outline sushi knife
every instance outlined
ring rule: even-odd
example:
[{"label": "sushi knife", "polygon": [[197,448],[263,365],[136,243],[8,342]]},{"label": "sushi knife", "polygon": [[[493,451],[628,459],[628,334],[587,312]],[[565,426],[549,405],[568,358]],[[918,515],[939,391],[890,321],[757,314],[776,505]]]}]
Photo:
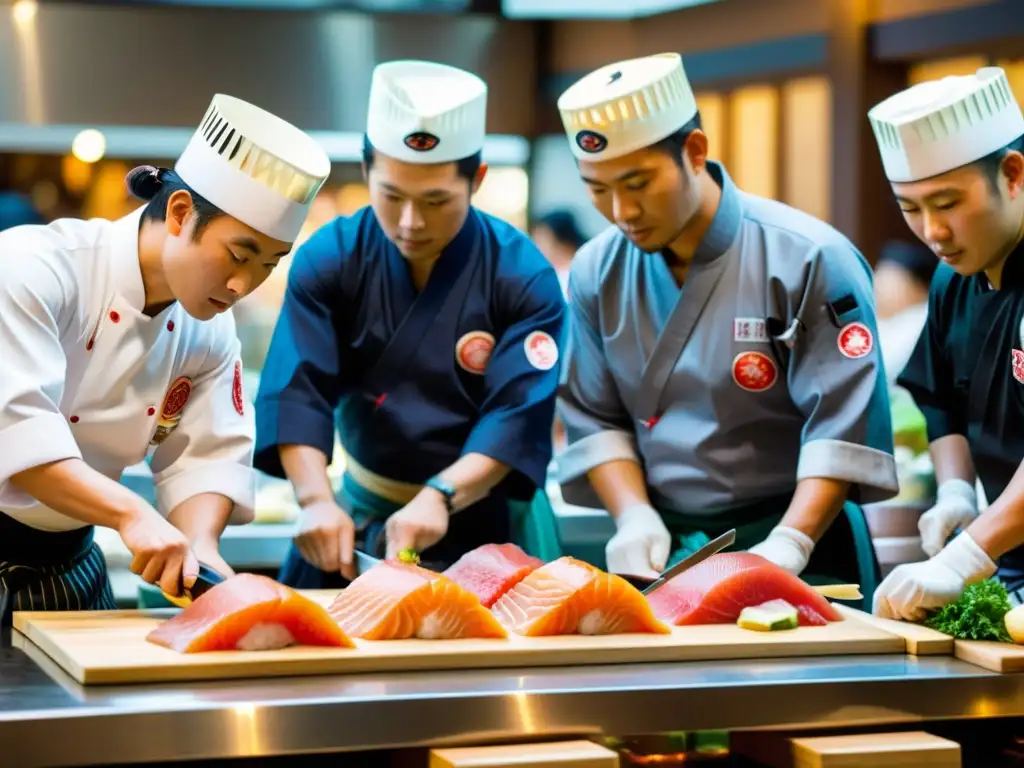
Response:
[{"label": "sushi knife", "polygon": [[191,587],[187,588],[183,587],[180,595],[173,596],[163,592],[164,597],[174,604],[180,607],[186,607],[216,585],[225,581],[226,577],[205,564],[200,563],[197,579]]},{"label": "sushi knife", "polygon": [[676,576],[703,561],[712,555],[731,545],[735,542],[736,530],[732,529],[704,545],[687,557],[661,574],[659,578],[642,590],[642,594],[647,595],[659,588]]},{"label": "sushi knife", "polygon": [[356,560],[357,569],[357,573],[361,575],[382,562],[380,559],[371,556],[360,550],[356,549],[354,552]]}]

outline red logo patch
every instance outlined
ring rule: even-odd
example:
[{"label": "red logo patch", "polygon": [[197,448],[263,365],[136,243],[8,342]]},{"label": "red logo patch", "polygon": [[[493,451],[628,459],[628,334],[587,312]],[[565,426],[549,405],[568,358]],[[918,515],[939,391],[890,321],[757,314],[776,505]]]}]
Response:
[{"label": "red logo patch", "polygon": [[404,138],[404,142],[409,148],[419,152],[424,152],[429,151],[436,147],[440,142],[439,137],[426,132],[415,132],[408,135]]},{"label": "red logo patch", "polygon": [[575,140],[580,149],[588,153],[596,153],[602,151],[607,145],[607,138],[601,134],[594,131],[585,130],[577,133]]},{"label": "red logo patch", "polygon": [[468,372],[475,374],[483,374],[495,346],[495,338],[490,334],[483,331],[472,331],[461,337],[456,346],[456,358],[459,365]]},{"label": "red logo patch", "polygon": [[778,378],[778,370],[774,361],[766,354],[759,352],[745,352],[736,356],[733,362],[732,373],[735,382],[744,390],[754,392],[765,391],[772,387]]},{"label": "red logo patch", "polygon": [[862,358],[871,352],[874,345],[872,332],[863,324],[856,321],[847,325],[840,331],[837,342],[840,352],[845,356],[852,359]]},{"label": "red logo patch", "polygon": [[186,377],[179,377],[171,386],[165,398],[161,411],[161,420],[176,420],[187,403],[190,397],[192,385],[191,380]]},{"label": "red logo patch", "polygon": [[236,411],[240,416],[244,416],[244,405],[242,379],[242,365],[241,361],[236,361],[234,370],[234,374],[232,394],[233,403]]},{"label": "red logo patch", "polygon": [[1016,349],[1011,349],[1011,363],[1013,376],[1019,383],[1024,383],[1024,352]]}]

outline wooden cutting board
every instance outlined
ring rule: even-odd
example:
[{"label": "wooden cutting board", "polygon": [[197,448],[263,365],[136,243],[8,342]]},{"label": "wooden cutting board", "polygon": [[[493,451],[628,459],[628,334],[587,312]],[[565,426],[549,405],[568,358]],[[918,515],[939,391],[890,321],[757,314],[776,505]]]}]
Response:
[{"label": "wooden cutting board", "polygon": [[[15,612],[13,626],[80,684],[117,684],[377,672],[711,660],[859,654],[904,653],[906,648],[905,638],[853,618],[827,625],[772,633],[744,630],[735,625],[676,627],[670,635],[565,636],[538,638],[512,637],[505,639],[433,641],[429,640],[357,641],[354,649],[292,647],[274,651],[181,654],[145,641],[146,634],[174,612],[173,608],[147,611],[78,612]],[[334,592],[304,592],[321,603],[333,599]]]},{"label": "wooden cutting board", "polygon": [[1008,643],[980,641],[955,640],[955,656],[964,661],[989,670],[1003,673],[1020,672],[1024,671],[1024,646]]}]

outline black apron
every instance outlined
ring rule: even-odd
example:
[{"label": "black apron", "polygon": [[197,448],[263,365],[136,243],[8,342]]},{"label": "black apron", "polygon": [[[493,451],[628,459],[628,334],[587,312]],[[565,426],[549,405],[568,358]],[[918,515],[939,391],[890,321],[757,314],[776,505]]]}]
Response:
[{"label": "black apron", "polygon": [[42,531],[23,524],[0,511],[0,627],[10,627],[13,611],[113,610],[117,608],[109,581],[106,562],[102,552],[94,541],[92,526],[61,532]]}]

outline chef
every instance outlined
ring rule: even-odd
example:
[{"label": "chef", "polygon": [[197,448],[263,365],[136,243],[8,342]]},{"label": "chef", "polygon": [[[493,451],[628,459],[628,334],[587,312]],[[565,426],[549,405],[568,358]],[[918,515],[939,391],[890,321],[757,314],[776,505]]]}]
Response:
[{"label": "chef", "polygon": [[[571,147],[594,206],[614,225],[584,245],[572,263],[570,279],[571,336],[559,411],[567,427],[568,447],[558,460],[564,497],[571,503],[607,508],[618,529],[605,548],[609,570],[651,577],[723,531],[737,528],[736,549],[748,549],[807,579],[876,584],[878,571],[858,507],[839,517],[845,501],[872,502],[894,496],[897,486],[886,384],[878,348],[870,268],[854,246],[832,227],[796,209],[740,191],[721,164],[710,161],[695,99],[678,54],[661,54],[608,65],[584,77],[560,96],[559,107]],[[858,564],[855,535],[864,555]]]},{"label": "chef", "polygon": [[[938,485],[937,504],[919,519],[923,548],[931,560],[896,567],[875,592],[875,611],[883,616],[914,620],[958,597],[968,584],[997,575],[1019,605],[1024,584],[1024,474],[1019,470],[1024,454],[1024,196],[1024,119],[1002,68],[988,67],[971,74],[922,83],[886,99],[869,112],[886,176],[910,230],[942,260],[932,280],[926,326],[898,382],[912,394],[927,423],[929,446]],[[976,477],[992,505],[980,516],[975,490]]]},{"label": "chef", "polygon": [[[256,477],[252,469],[253,415],[242,389],[242,363],[230,307],[260,285],[290,249],[314,196],[330,170],[329,158],[312,139],[280,119],[238,99],[218,94],[173,169],[139,167],[128,176],[129,191],[149,203],[117,221],[63,219],[46,226],[19,226],[0,233],[0,557],[0,604],[11,610],[115,609],[103,555],[93,540],[93,526],[114,528],[133,557],[131,570],[172,596],[194,583],[200,561],[228,574],[230,570],[218,554],[218,539],[226,524],[252,520]],[[155,508],[118,482],[125,468],[149,459],[157,496]]]},{"label": "chef", "polygon": [[[271,342],[257,400],[257,468],[290,479],[302,511],[297,535],[279,578],[296,587],[341,587],[356,575],[352,557],[358,528],[362,547],[374,555],[392,557],[406,548],[420,552],[423,563],[442,568],[476,546],[513,540],[540,556],[558,556],[554,519],[544,488],[556,394],[565,306],[555,271],[523,233],[471,206],[487,169],[480,157],[485,137],[486,85],[477,76],[445,65],[415,60],[381,63],[373,73],[363,159],[371,206],[323,226],[298,251],[289,274],[285,302]],[[347,464],[338,498],[326,474],[335,434],[334,412]]]}]

